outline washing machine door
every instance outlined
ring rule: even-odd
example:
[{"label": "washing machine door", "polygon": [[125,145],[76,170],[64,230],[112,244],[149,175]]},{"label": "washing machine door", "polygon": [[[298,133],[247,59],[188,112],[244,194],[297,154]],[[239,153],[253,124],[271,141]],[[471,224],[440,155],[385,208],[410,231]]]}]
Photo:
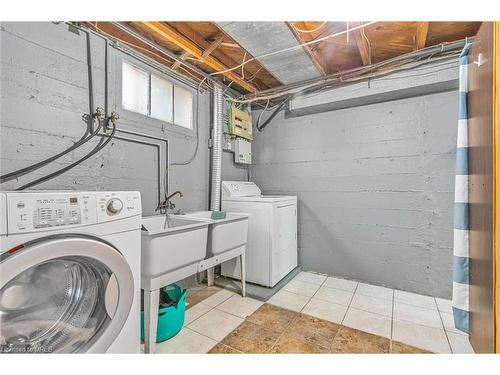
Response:
[{"label": "washing machine door", "polygon": [[98,238],[76,234],[52,236],[26,243],[12,249],[0,256],[0,352],[33,352],[80,353],[85,352],[104,353],[117,337],[126,321],[132,305],[134,287],[133,276],[129,266],[120,252],[110,244]]}]

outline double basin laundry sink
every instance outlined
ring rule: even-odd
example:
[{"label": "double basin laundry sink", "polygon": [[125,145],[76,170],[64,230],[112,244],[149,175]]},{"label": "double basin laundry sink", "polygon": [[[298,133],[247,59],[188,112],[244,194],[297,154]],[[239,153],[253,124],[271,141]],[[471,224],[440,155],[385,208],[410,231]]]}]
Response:
[{"label": "double basin laundry sink", "polygon": [[152,277],[170,272],[196,263],[205,259],[246,244],[248,229],[248,214],[227,213],[225,219],[211,219],[211,211],[197,211],[189,213],[174,215],[156,215],[143,218],[141,261],[141,272],[143,276]]}]

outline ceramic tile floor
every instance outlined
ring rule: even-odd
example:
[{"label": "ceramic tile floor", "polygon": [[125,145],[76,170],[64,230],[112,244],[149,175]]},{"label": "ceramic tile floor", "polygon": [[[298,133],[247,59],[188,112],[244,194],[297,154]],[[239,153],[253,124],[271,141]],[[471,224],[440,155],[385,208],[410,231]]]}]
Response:
[{"label": "ceramic tile floor", "polygon": [[177,336],[165,342],[157,344],[156,353],[390,353],[473,353],[467,336],[454,328],[450,301],[308,272],[302,272],[265,303],[215,287],[198,288],[188,292],[188,308],[186,312],[185,326]]}]

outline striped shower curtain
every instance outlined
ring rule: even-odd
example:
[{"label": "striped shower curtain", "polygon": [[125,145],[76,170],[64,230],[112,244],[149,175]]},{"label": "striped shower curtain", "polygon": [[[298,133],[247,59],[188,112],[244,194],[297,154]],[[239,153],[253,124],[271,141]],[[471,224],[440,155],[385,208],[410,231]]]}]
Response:
[{"label": "striped shower curtain", "polygon": [[468,122],[467,107],[469,50],[472,44],[467,42],[459,58],[459,110],[456,159],[455,194],[454,218],[453,269],[453,299],[452,303],[455,327],[460,330],[467,333],[469,332],[469,214],[468,191]]}]

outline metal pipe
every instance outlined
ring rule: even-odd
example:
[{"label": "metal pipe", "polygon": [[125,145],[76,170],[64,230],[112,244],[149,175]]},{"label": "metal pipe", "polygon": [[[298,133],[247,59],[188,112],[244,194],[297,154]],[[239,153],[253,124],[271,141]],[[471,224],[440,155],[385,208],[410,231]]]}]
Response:
[{"label": "metal pipe", "polygon": [[[134,143],[155,147],[157,151],[157,157],[158,161],[157,166],[157,194],[158,206],[161,202],[161,149],[160,145],[151,142],[143,141],[138,140],[133,138],[120,136],[115,135],[113,138],[116,139]],[[110,137],[108,134],[103,133],[98,136]],[[119,131],[118,129],[115,131]]]},{"label": "metal pipe", "polygon": [[118,28],[124,32],[130,35],[151,47],[164,54],[176,61],[180,63],[197,74],[200,75],[215,85],[218,85],[224,87],[225,91],[229,91],[236,96],[242,95],[241,94],[213,77],[197,67],[182,59],[179,56],[165,48],[153,42],[147,38],[133,30],[126,25],[121,22],[111,22],[112,25]]},{"label": "metal pipe", "polygon": [[408,59],[422,58],[433,55],[460,49],[468,42],[473,42],[475,38],[468,38],[458,41],[439,45],[434,47],[430,47],[401,55],[396,56],[392,58],[375,64],[358,67],[340,72],[338,72],[322,77],[302,81],[280,86],[244,96],[247,99],[251,99],[257,96],[272,94],[282,91],[286,91],[317,83],[327,83],[327,80],[341,76],[345,78],[353,76],[361,71],[368,71],[380,68],[381,67]]},{"label": "metal pipe", "polygon": [[211,192],[210,209],[213,211],[219,211],[221,208],[220,204],[221,196],[221,190],[222,148],[223,126],[224,117],[223,112],[223,91],[221,86],[215,84],[213,91],[213,115],[212,138],[212,160],[211,183]]}]

